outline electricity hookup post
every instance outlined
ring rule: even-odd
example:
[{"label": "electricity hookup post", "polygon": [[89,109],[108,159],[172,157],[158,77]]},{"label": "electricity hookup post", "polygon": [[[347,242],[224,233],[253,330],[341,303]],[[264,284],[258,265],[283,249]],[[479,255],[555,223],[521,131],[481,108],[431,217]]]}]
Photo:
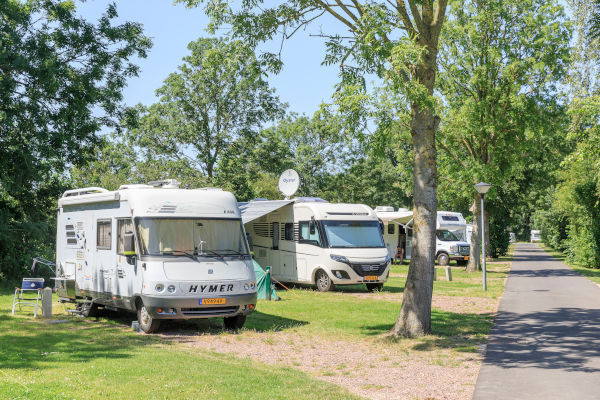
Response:
[{"label": "electricity hookup post", "polygon": [[477,191],[480,195],[481,201],[481,236],[482,258],[482,262],[483,284],[483,290],[485,291],[487,290],[486,275],[486,263],[485,240],[485,222],[484,201],[484,197],[487,192],[491,186],[490,184],[482,182],[474,185]]},{"label": "electricity hookup post", "polygon": [[266,296],[266,300],[269,301],[271,300],[271,275],[270,277],[271,272],[271,268],[270,266],[266,266],[265,268],[266,276],[266,287],[267,291]]}]

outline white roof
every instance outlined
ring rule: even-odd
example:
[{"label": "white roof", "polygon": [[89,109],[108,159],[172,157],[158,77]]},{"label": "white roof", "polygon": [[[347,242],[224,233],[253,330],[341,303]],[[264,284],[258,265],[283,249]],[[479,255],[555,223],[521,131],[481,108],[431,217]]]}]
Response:
[{"label": "white roof", "polygon": [[120,190],[86,194],[77,196],[63,197],[58,201],[59,207],[73,205],[122,201],[128,201],[133,215],[139,217],[151,216],[156,217],[194,217],[227,218],[240,219],[241,215],[235,198],[232,193],[220,190],[210,189],[172,189],[168,188],[135,186],[137,187],[126,187]]},{"label": "white roof", "polygon": [[460,212],[442,211],[437,211],[437,229],[452,230],[465,229],[466,225],[466,221],[463,216]]}]

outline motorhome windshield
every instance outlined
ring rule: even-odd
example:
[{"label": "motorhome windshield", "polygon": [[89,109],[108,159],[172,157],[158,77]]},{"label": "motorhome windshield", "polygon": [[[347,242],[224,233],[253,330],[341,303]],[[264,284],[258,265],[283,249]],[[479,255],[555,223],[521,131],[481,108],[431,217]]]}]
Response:
[{"label": "motorhome windshield", "polygon": [[142,255],[157,256],[161,255],[174,256],[247,256],[248,252],[242,232],[241,221],[228,219],[165,218],[137,218],[136,222]]},{"label": "motorhome windshield", "polygon": [[466,229],[462,229],[460,230],[451,230],[450,232],[455,235],[458,241],[466,241]]},{"label": "motorhome windshield", "polygon": [[442,241],[459,241],[460,239],[456,236],[455,232],[446,230],[437,230],[436,233],[438,239]]},{"label": "motorhome windshield", "polygon": [[323,226],[326,234],[329,247],[334,248],[372,248],[385,247],[378,221],[322,221]]}]

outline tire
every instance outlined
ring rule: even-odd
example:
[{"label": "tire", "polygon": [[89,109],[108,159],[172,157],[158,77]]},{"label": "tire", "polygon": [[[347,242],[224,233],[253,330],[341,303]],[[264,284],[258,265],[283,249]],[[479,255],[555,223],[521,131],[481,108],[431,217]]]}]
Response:
[{"label": "tire", "polygon": [[149,313],[144,304],[140,304],[137,311],[137,315],[140,328],[144,333],[150,333],[155,332],[159,328],[160,324],[160,320],[154,319]]},{"label": "tire", "polygon": [[327,292],[333,289],[334,285],[331,279],[325,271],[321,269],[320,269],[316,272],[315,277],[315,281],[317,288],[320,292]]},{"label": "tire", "polygon": [[82,303],[77,307],[80,311],[80,315],[85,318],[92,317],[96,317],[98,314],[98,304],[96,304],[92,302],[93,303]]},{"label": "tire", "polygon": [[225,316],[223,326],[224,324],[224,329],[232,331],[236,331],[240,329],[244,326],[246,318],[246,315],[240,314],[233,317],[226,317]]},{"label": "tire", "polygon": [[449,257],[447,253],[440,253],[437,257],[437,259],[438,265],[443,266],[447,266],[449,263]]},{"label": "tire", "polygon": [[380,291],[381,291],[383,287],[383,283],[366,283],[366,287],[369,292]]}]

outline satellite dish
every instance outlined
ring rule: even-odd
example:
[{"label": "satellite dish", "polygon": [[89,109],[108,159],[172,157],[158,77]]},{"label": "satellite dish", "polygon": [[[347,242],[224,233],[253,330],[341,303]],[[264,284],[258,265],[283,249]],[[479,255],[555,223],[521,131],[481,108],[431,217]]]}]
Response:
[{"label": "satellite dish", "polygon": [[281,193],[283,193],[287,200],[291,196],[298,190],[300,183],[300,179],[298,173],[292,169],[288,169],[281,174],[279,181],[278,187]]}]

